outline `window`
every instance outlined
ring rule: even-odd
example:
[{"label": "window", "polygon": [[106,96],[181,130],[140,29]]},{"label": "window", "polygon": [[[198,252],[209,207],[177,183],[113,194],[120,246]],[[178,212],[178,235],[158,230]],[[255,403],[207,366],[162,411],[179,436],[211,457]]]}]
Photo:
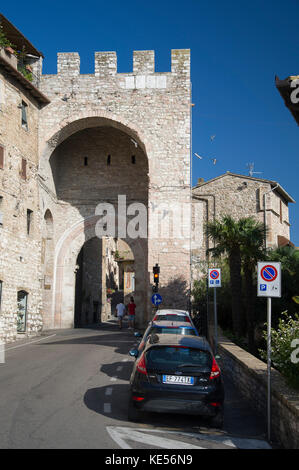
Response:
[{"label": "window", "polygon": [[283,221],[283,215],[282,206],[282,202],[280,199],[280,223],[284,222]]},{"label": "window", "polygon": [[17,298],[17,307],[18,305],[17,314],[17,332],[21,333],[26,331],[26,322],[27,310],[28,294],[26,291],[20,290],[22,291],[18,291]]},{"label": "window", "polygon": [[21,178],[25,180],[26,180],[27,176],[27,163],[26,159],[22,158],[21,171]]},{"label": "window", "polygon": [[3,169],[4,167],[4,148],[1,144],[0,146],[0,169]]},{"label": "window", "polygon": [[109,166],[111,163],[111,155],[108,155],[107,158],[107,165]]},{"label": "window", "polygon": [[84,166],[88,166],[88,157],[84,157]]},{"label": "window", "polygon": [[27,209],[27,235],[30,235],[32,225],[33,211],[29,209]]},{"label": "window", "polygon": [[135,164],[136,162],[136,158],[134,154],[133,156],[132,154],[131,159],[132,164]]},{"label": "window", "polygon": [[21,109],[21,121],[22,127],[26,130],[28,130],[27,111],[27,104],[23,101],[22,100]]}]

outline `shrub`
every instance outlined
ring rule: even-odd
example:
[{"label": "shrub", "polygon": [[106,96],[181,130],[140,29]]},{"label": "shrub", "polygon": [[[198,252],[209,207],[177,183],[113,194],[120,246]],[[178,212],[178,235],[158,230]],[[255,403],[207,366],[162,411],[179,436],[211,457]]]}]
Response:
[{"label": "shrub", "polygon": [[[293,340],[299,340],[299,315],[295,313],[293,317],[288,314],[288,310],[282,313],[278,323],[278,327],[275,331],[272,327],[271,332],[271,359],[273,367],[275,368],[283,374],[288,384],[297,389],[299,389],[299,362],[296,363],[290,359],[294,350],[291,344]],[[261,358],[267,361],[267,352],[263,350],[260,350]],[[267,340],[267,331],[264,334],[264,339]]]}]

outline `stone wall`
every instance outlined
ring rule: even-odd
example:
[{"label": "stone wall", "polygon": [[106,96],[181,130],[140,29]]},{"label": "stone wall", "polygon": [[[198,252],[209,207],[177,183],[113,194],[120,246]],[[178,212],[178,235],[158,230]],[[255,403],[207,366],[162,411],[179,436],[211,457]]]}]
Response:
[{"label": "stone wall", "polygon": [[[14,79],[7,73],[0,71],[0,144],[4,149],[4,155],[3,168],[0,168],[0,210],[2,222],[0,226],[0,278],[2,282],[1,315],[3,327],[0,333],[1,338],[7,342],[14,340],[18,337],[38,332],[42,327],[42,311],[40,257],[41,253],[40,220],[37,178],[38,164],[38,122],[39,106],[32,96]],[[17,335],[17,293],[22,290],[28,293],[26,328],[25,333]],[[28,120],[28,127],[22,124],[22,102],[26,104],[26,112]],[[27,210],[32,211],[29,235],[27,224]]]},{"label": "stone wall", "polygon": [[[156,230],[159,223],[156,213],[160,204],[190,205],[190,50],[172,50],[171,55],[171,71],[163,73],[154,72],[154,51],[133,51],[133,72],[117,73],[117,58],[115,52],[96,52],[94,74],[80,74],[80,56],[76,53],[58,53],[57,75],[43,75],[41,79],[41,91],[51,99],[51,104],[41,111],[39,132],[41,203],[43,210],[49,209],[53,215],[56,267],[60,248],[71,227],[77,227],[94,214],[97,202],[111,202],[119,194],[124,194],[135,201],[145,203],[148,214],[148,239],[139,242],[139,255],[133,247],[138,243],[121,236],[129,245],[134,254],[136,270],[136,302],[140,307],[141,316],[138,320],[142,323],[148,319],[150,308],[152,266],[158,261],[161,267],[161,285],[164,289],[165,306],[187,307],[186,291],[190,283],[190,242],[188,238],[169,235],[164,237]],[[73,299],[63,299],[66,292],[72,293],[70,288],[63,290],[63,283],[67,282],[69,287],[74,281],[73,258],[79,254],[70,247],[61,262],[66,267],[60,269],[59,276],[54,267],[53,299],[51,311],[46,313],[55,327],[55,312],[62,311],[68,316],[68,323],[71,327]],[[172,226],[171,214],[162,212],[164,225]],[[182,287],[173,294],[173,285],[179,274]],[[91,167],[83,167],[84,155],[91,159]],[[190,230],[190,220],[184,220],[181,226]],[[71,140],[73,147],[72,153],[64,150]],[[104,137],[98,144],[95,135],[100,133]],[[111,164],[108,172],[107,165],[107,156],[111,155]],[[63,307],[56,308],[57,300]],[[136,164],[132,164],[132,155],[136,160]],[[81,239],[87,241],[86,232]],[[61,292],[56,290],[60,282]]]},{"label": "stone wall", "polygon": [[[222,371],[225,380],[231,380],[243,396],[248,399],[251,405],[259,414],[265,418],[265,433],[267,433],[267,365],[242,349],[223,336],[219,328],[218,337],[218,353],[221,357],[218,361]],[[271,390],[272,394],[271,399],[271,440],[280,444],[283,448],[292,449],[299,449],[299,392],[289,388],[281,374],[275,370],[271,368]],[[209,327],[211,343],[213,344],[213,327]]]}]

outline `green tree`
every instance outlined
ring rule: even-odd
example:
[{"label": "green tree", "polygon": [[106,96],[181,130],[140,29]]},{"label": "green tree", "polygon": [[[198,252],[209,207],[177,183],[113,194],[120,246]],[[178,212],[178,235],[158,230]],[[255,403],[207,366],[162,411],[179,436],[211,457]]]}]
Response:
[{"label": "green tree", "polygon": [[256,285],[254,281],[255,277],[257,261],[265,259],[264,240],[265,232],[265,228],[263,223],[257,221],[251,217],[247,217],[239,220],[241,239],[241,257],[245,283],[244,288],[244,293],[246,317],[246,330],[249,352],[256,353],[254,342],[255,312],[256,289]]},{"label": "green tree", "polygon": [[243,310],[242,305],[242,289],[241,266],[241,250],[242,234],[240,228],[241,225],[239,221],[234,220],[231,216],[226,215],[222,217],[222,219],[206,223],[206,228],[207,236],[215,242],[215,247],[208,250],[214,258],[219,258],[225,253],[228,257],[230,273],[231,299],[233,330],[240,337],[242,333],[242,314]]},{"label": "green tree", "polygon": [[277,325],[281,312],[287,310],[290,316],[294,314],[299,310],[293,298],[293,297],[299,295],[299,250],[289,246],[281,247],[268,251],[267,256],[268,261],[281,262],[281,291],[282,293],[281,298],[276,298],[272,305],[273,320],[273,324]]}]

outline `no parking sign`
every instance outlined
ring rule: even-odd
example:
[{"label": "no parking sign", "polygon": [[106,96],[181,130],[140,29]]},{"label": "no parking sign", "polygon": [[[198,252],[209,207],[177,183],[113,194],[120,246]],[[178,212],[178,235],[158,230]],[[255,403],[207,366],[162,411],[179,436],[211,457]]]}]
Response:
[{"label": "no parking sign", "polygon": [[221,287],[221,269],[219,268],[213,268],[208,270],[208,283],[209,287]]},{"label": "no parking sign", "polygon": [[258,291],[256,295],[266,297],[281,297],[281,262],[258,262]]}]

